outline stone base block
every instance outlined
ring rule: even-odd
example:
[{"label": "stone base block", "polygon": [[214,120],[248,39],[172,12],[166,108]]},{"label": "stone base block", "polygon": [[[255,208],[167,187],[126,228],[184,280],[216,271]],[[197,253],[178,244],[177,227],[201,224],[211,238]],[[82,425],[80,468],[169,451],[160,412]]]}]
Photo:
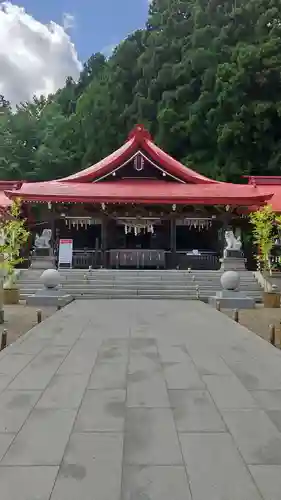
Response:
[{"label": "stone base block", "polygon": [[63,307],[68,304],[74,300],[72,296],[68,294],[65,294],[64,290],[58,289],[49,289],[45,288],[41,290],[38,290],[35,294],[28,297],[26,301],[27,305],[36,306],[46,306],[55,307],[59,306]]},{"label": "stone base block", "polygon": [[223,258],[221,266],[221,270],[224,271],[232,270],[235,271],[241,271],[246,269],[245,264],[245,259],[240,257],[239,258],[231,257],[226,257],[228,258]]},{"label": "stone base block", "polygon": [[243,292],[237,291],[231,291],[226,290],[219,292],[214,296],[209,297],[208,303],[214,307],[216,307],[217,303],[220,302],[220,307],[226,309],[251,309],[255,308],[255,301],[253,298],[246,296]]},{"label": "stone base block", "polygon": [[229,249],[230,250],[226,249],[224,251],[224,257],[227,259],[243,259],[243,252],[241,250]]},{"label": "stone base block", "polygon": [[39,269],[43,271],[43,270],[50,269],[55,267],[55,260],[53,256],[45,256],[41,257],[33,257],[32,260],[30,267],[32,269]]}]

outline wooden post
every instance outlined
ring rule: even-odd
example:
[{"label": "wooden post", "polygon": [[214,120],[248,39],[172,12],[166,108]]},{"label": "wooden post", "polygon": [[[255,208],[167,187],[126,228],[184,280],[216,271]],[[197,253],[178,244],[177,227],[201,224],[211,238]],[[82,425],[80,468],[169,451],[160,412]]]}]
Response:
[{"label": "wooden post", "polygon": [[42,312],[41,310],[37,310],[37,322],[38,324],[42,322]]},{"label": "wooden post", "polygon": [[6,348],[7,344],[7,331],[8,330],[4,329],[2,334],[1,341],[1,345],[0,349],[1,351]]},{"label": "wooden post", "polygon": [[170,222],[170,244],[171,258],[170,267],[173,269],[175,269],[177,264],[176,259],[177,261],[176,246],[176,234],[177,228],[176,221],[177,220],[172,217],[169,222]]},{"label": "wooden post", "polygon": [[239,323],[239,313],[238,309],[235,309],[234,312],[233,318],[236,323]]},{"label": "wooden post", "polygon": [[275,330],[275,325],[271,324],[270,326],[269,324],[269,340],[271,344],[275,346],[276,341]]},{"label": "wooden post", "polygon": [[103,256],[103,260],[102,267],[106,268],[107,266],[107,247],[108,243],[107,239],[108,233],[108,221],[105,216],[102,218],[101,235],[101,248]]}]

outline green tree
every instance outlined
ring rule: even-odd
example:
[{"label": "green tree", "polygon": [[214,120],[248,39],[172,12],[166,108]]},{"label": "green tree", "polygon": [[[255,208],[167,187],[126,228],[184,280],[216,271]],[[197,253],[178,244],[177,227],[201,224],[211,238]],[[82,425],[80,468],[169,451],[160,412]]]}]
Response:
[{"label": "green tree", "polygon": [[26,229],[25,220],[21,218],[21,201],[18,199],[12,203],[9,216],[0,220],[0,233],[1,237],[0,246],[0,255],[4,257],[4,259],[1,263],[1,267],[4,268],[4,271],[7,276],[6,288],[13,288],[15,285],[15,267],[24,260],[20,256],[22,248],[27,242],[29,237],[29,233]]},{"label": "green tree", "polygon": [[254,243],[257,245],[258,251],[257,259],[260,270],[265,271],[271,271],[270,253],[273,247],[274,243],[274,223],[277,215],[273,211],[271,206],[268,205],[250,214],[250,221],[252,225],[253,229],[253,235]]},{"label": "green tree", "polygon": [[151,132],[160,146],[181,161],[210,177],[230,181],[240,181],[242,174],[280,175],[281,145],[281,2],[277,0],[227,0],[223,3],[216,0],[153,0],[150,4],[146,27],[132,34],[122,41],[108,60],[101,54],[93,54],[84,65],[78,83],[68,78],[63,88],[48,98],[36,98],[12,111],[8,103],[0,95],[0,177],[4,179],[25,179],[34,180],[58,178],[97,161],[119,146],[136,123],[143,123]]}]

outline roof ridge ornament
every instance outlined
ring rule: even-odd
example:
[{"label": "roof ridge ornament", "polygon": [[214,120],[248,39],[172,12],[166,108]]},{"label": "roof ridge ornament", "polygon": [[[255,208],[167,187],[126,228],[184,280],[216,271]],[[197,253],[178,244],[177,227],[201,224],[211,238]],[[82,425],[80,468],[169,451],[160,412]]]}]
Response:
[{"label": "roof ridge ornament", "polygon": [[144,139],[152,141],[152,138],[150,132],[141,124],[137,124],[131,131],[128,136],[128,140],[135,138],[138,142],[142,142]]}]

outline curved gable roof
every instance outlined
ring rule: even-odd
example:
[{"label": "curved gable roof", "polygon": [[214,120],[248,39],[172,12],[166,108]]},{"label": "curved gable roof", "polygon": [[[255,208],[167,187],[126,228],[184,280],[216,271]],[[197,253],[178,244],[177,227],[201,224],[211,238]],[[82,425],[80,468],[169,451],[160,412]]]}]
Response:
[{"label": "curved gable roof", "polygon": [[153,141],[148,131],[141,125],[137,125],[130,133],[128,139],[123,146],[111,154],[94,165],[77,173],[61,179],[60,182],[93,182],[97,181],[102,177],[109,174],[131,158],[137,151],[142,151],[148,155],[151,159],[165,170],[169,174],[187,183],[202,184],[217,184],[218,182],[202,175],[185,166],[160,149]]}]

